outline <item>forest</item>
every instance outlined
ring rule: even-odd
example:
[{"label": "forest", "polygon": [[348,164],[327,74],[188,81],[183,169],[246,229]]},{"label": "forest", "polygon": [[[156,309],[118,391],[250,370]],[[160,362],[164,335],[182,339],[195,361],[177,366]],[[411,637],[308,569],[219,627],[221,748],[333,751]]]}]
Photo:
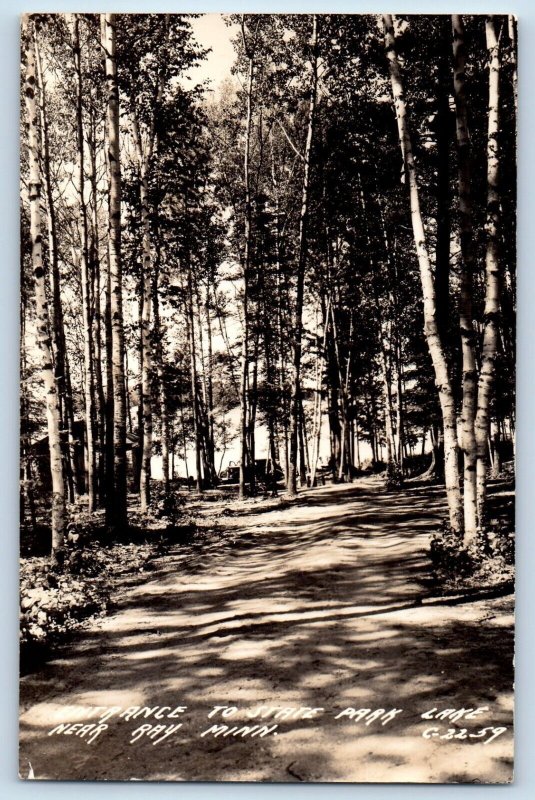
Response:
[{"label": "forest", "polygon": [[[335,542],[342,515],[355,536],[381,536],[387,514],[393,537],[413,528],[433,576],[431,594],[440,595],[439,574],[448,589],[511,586],[514,543],[517,25],[513,15],[221,14],[27,14],[21,27],[21,454],[20,487],[24,641],[34,642],[75,623],[67,618],[98,612],[91,581],[111,567],[104,555],[122,542],[123,560],[136,570],[148,547],[157,562],[178,553],[187,575],[200,547],[210,565],[235,541],[237,525],[271,517],[290,530],[295,519],[296,552],[309,551],[315,514],[329,502],[325,528]],[[209,28],[215,18],[233,55],[227,71],[215,72]],[[266,570],[276,555],[262,538],[258,553]],[[370,523],[351,522],[356,502]]]}]

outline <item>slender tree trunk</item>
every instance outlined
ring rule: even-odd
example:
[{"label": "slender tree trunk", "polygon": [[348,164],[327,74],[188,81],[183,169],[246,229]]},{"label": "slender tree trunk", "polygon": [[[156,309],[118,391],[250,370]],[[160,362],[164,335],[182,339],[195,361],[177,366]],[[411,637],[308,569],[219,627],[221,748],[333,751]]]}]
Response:
[{"label": "slender tree trunk", "polygon": [[[134,466],[134,472],[132,486],[133,492],[139,494],[141,477],[143,445],[143,391],[142,386],[143,360],[143,348],[142,327],[144,296],[142,278],[140,277],[139,287],[138,310],[138,323],[139,337],[137,343],[137,348],[139,369],[137,375],[136,391],[137,395],[136,421],[137,425],[137,450],[138,454]],[[132,421],[130,405],[127,401],[127,413],[131,429],[132,427]]]},{"label": "slender tree trunk", "polygon": [[38,109],[36,99],[37,80],[34,49],[28,27],[28,21],[25,17],[23,32],[26,43],[26,68],[24,92],[28,123],[28,144],[29,170],[28,193],[30,208],[30,227],[31,251],[36,309],[36,327],[37,343],[41,357],[41,374],[45,389],[47,425],[52,485],[51,527],[52,531],[52,562],[61,565],[63,556],[65,525],[66,521],[65,490],[62,462],[61,431],[61,422],[58,392],[54,376],[49,313],[46,291],[42,254],[41,200],[42,188],[39,163]]},{"label": "slender tree trunk", "polygon": [[[344,377],[340,349],[338,331],[335,309],[333,307],[332,318],[332,334],[338,370],[338,384],[340,388],[339,398],[340,400],[341,424],[340,443],[341,447],[338,468],[338,479],[341,480],[344,476],[349,479],[349,421],[348,406],[349,400],[347,388],[347,380],[349,372],[350,351],[348,354],[348,363],[346,369],[346,377]],[[351,340],[351,328],[350,330],[350,342]]]},{"label": "slender tree trunk", "polygon": [[140,194],[142,237],[142,256],[141,279],[143,301],[141,319],[141,365],[142,445],[140,483],[140,506],[142,513],[146,513],[150,505],[150,484],[153,428],[152,419],[152,366],[153,358],[152,353],[151,330],[152,296],[151,298],[152,276],[151,237],[149,215],[149,191],[145,160],[141,148],[141,140],[139,134],[136,139],[138,161],[140,172]]},{"label": "slender tree trunk", "polygon": [[200,357],[200,362],[202,369],[202,402],[200,406],[201,431],[204,459],[203,471],[206,485],[211,488],[217,484],[215,461],[215,452],[210,410],[211,400],[209,371],[211,367],[206,368],[206,361],[201,304],[198,281],[194,288],[194,318],[197,326]]},{"label": "slender tree trunk", "polygon": [[210,304],[210,282],[208,282],[206,290],[205,307],[207,334],[207,344],[208,348],[207,359],[207,411],[208,423],[207,421],[210,458],[212,473],[211,481],[213,486],[217,485],[218,481],[218,475],[215,463],[215,444],[214,421],[213,373],[213,341],[212,322]]},{"label": "slender tree trunk", "polygon": [[513,88],[515,107],[515,113],[518,109],[517,95],[518,93],[517,86],[517,20],[515,15],[508,15],[508,32],[511,49],[511,59],[513,67]]},{"label": "slender tree trunk", "polygon": [[112,349],[111,299],[111,284],[109,264],[109,249],[106,260],[105,283],[105,307],[104,311],[106,368],[105,372],[106,382],[105,405],[105,445],[104,449],[105,461],[105,498],[107,517],[112,503],[111,498],[114,491],[114,439],[113,435],[114,415],[113,376]]},{"label": "slender tree trunk", "polygon": [[404,437],[403,433],[404,429],[403,400],[403,368],[401,356],[401,346],[399,332],[396,332],[395,352],[396,364],[396,393],[397,397],[396,404],[396,460],[400,475],[403,476],[404,472]]},{"label": "slender tree trunk", "polygon": [[196,478],[197,490],[200,494],[203,490],[202,470],[201,463],[202,448],[200,424],[200,413],[197,380],[197,364],[193,302],[193,280],[191,263],[188,258],[188,273],[187,277],[188,285],[187,310],[188,322],[188,338],[190,350],[190,372],[192,403],[194,436],[195,440]]},{"label": "slender tree trunk", "polygon": [[249,492],[252,497],[256,492],[256,420],[258,400],[258,372],[259,350],[259,337],[257,332],[254,342],[252,372],[251,376],[252,382],[248,390],[249,402],[247,428],[248,455],[249,461]]},{"label": "slender tree trunk", "polygon": [[278,384],[280,403],[280,413],[282,441],[284,481],[286,487],[288,486],[289,470],[288,416],[287,412],[286,391],[285,348],[285,332],[283,306],[284,301],[283,284],[283,271],[281,257],[281,227],[280,216],[279,183],[276,169],[273,142],[273,134],[270,138],[271,146],[271,166],[272,184],[274,193],[275,213],[275,243],[277,304],[276,308],[277,316],[278,348]]},{"label": "slender tree trunk", "polygon": [[295,315],[293,329],[293,369],[290,405],[290,442],[288,492],[289,496],[295,496],[297,492],[297,483],[296,479],[297,465],[300,390],[301,376],[302,332],[303,321],[302,317],[304,296],[305,273],[307,256],[307,235],[309,211],[309,197],[311,153],[315,124],[317,93],[318,67],[317,14],[312,15],[312,25],[311,47],[312,55],[312,69],[309,100],[307,133],[304,156],[304,164],[299,229],[297,267],[297,281]]},{"label": "slender tree trunk", "polygon": [[37,30],[34,25],[33,37],[35,52],[36,73],[40,115],[41,151],[42,173],[47,213],[50,296],[51,339],[54,361],[54,373],[60,407],[61,427],[62,433],[67,431],[67,437],[62,436],[62,447],[69,501],[73,502],[80,487],[76,472],[73,426],[74,416],[68,371],[63,312],[61,296],[61,283],[59,267],[56,214],[53,197],[50,165],[49,136],[46,91],[38,42]]},{"label": "slender tree trunk", "polygon": [[[333,480],[337,479],[339,467],[341,462],[341,431],[339,409],[339,376],[334,339],[334,333],[331,325],[328,335],[327,356],[328,416],[329,422],[331,451],[330,460],[330,465],[332,469]],[[331,321],[334,315],[334,309],[331,307]]]},{"label": "slender tree trunk", "polygon": [[21,489],[20,498],[21,502],[20,513],[21,522],[25,523],[25,500],[26,498],[30,517],[30,524],[34,530],[37,524],[37,520],[34,495],[31,456],[31,437],[28,425],[29,415],[29,401],[27,389],[28,374],[27,376],[26,341],[27,294],[21,286],[21,298],[20,337],[21,349],[20,372],[20,422],[21,444]]},{"label": "slender tree trunk", "polygon": [[389,365],[387,359],[387,353],[389,349],[389,344],[385,340],[384,326],[380,323],[380,355],[381,373],[383,388],[385,430],[386,453],[387,463],[387,480],[391,480],[395,477],[396,469],[396,449],[394,437],[393,418],[393,404]]},{"label": "slender tree trunk", "polygon": [[244,164],[243,168],[244,176],[245,203],[243,268],[244,274],[243,299],[243,323],[241,367],[240,402],[240,445],[239,498],[244,500],[246,493],[246,479],[248,460],[247,435],[248,431],[247,418],[248,403],[247,390],[249,379],[249,283],[252,215],[250,189],[250,149],[252,118],[252,98],[254,69],[255,65],[253,52],[248,52],[246,41],[245,24],[242,16],[242,32],[244,45],[248,60],[248,67],[244,156]]},{"label": "slender tree trunk", "polygon": [[496,34],[495,19],[491,14],[486,21],[486,37],[489,65],[489,97],[488,120],[487,161],[487,214],[486,279],[483,340],[481,358],[481,366],[478,384],[475,429],[477,456],[476,478],[477,482],[477,510],[479,527],[483,527],[486,520],[486,484],[488,460],[488,440],[490,429],[490,406],[495,382],[496,362],[499,335],[500,291],[499,240],[501,222],[499,182],[499,153],[500,57],[499,40]]},{"label": "slender tree trunk", "polygon": [[104,453],[105,431],[105,402],[103,378],[102,343],[101,283],[101,272],[98,207],[97,148],[97,134],[94,108],[92,111],[88,142],[90,166],[90,179],[92,200],[91,209],[91,255],[90,262],[93,279],[92,296],[92,309],[93,331],[95,397],[96,441],[96,456],[99,496],[99,505],[104,506],[105,502],[105,460]]},{"label": "slender tree trunk", "polygon": [[[379,203],[382,236],[384,243],[386,265],[381,258],[378,263],[374,260],[372,240],[367,225],[366,238],[369,254],[369,260],[372,277],[372,286],[377,320],[379,357],[383,390],[386,455],[386,470],[388,483],[398,480],[401,476],[399,450],[394,433],[394,407],[392,385],[392,375],[393,371],[392,360],[393,341],[392,326],[394,322],[397,326],[398,316],[395,312],[395,304],[392,294],[392,278],[390,270],[391,251],[386,229],[382,208]],[[362,210],[365,220],[369,219],[368,206],[361,181],[360,194]],[[386,298],[381,291],[381,283],[387,289]],[[396,404],[396,414],[400,413],[399,404]]]},{"label": "slender tree trunk", "polygon": [[150,108],[150,117],[145,144],[142,140],[140,114],[135,101],[131,98],[131,124],[137,162],[138,172],[141,219],[142,246],[140,321],[140,381],[139,422],[138,429],[141,452],[139,478],[140,508],[142,514],[149,510],[151,495],[151,467],[153,436],[153,348],[151,332],[151,318],[153,307],[152,295],[154,267],[152,257],[152,242],[150,216],[149,173],[154,150],[157,145],[156,120],[159,110],[162,90],[163,76],[166,66],[169,25],[169,15],[164,15],[164,41],[156,55],[162,59]]},{"label": "slender tree trunk", "polygon": [[170,430],[169,413],[165,383],[161,379],[160,384],[161,412],[161,439],[162,461],[162,468],[164,484],[164,492],[167,497],[170,491],[169,474]]},{"label": "slender tree trunk", "polygon": [[[153,304],[154,332],[156,347],[156,360],[160,402],[161,436],[162,468],[164,484],[164,491],[166,498],[170,492],[169,464],[170,446],[170,429],[169,408],[164,368],[164,352],[163,331],[161,325],[159,306],[159,293],[158,289],[160,266],[160,251],[157,247],[157,256],[155,260],[153,275],[152,300]],[[173,461],[171,474],[174,478],[174,452],[172,452]]]},{"label": "slender tree trunk", "polygon": [[476,466],[476,443],[474,426],[477,400],[476,336],[473,324],[472,299],[475,262],[473,243],[473,221],[471,187],[471,151],[466,94],[466,52],[464,26],[461,15],[452,15],[454,70],[454,90],[456,109],[456,133],[458,157],[458,185],[461,253],[459,312],[462,347],[462,388],[461,443],[464,459],[464,527],[465,541],[470,542],[475,538],[477,531]]},{"label": "slender tree trunk", "polygon": [[449,102],[451,78],[451,51],[449,41],[449,27],[447,17],[441,17],[440,42],[440,50],[438,70],[436,133],[437,137],[437,180],[436,189],[437,193],[436,246],[435,286],[437,307],[437,325],[443,346],[447,349],[448,343],[448,321],[450,309],[449,292],[451,220],[450,174],[451,115]]},{"label": "slender tree trunk", "polygon": [[126,451],[126,399],[124,365],[124,340],[122,298],[121,208],[121,177],[119,139],[119,96],[117,78],[116,45],[116,14],[103,14],[105,37],[104,41],[107,96],[107,157],[109,180],[109,262],[113,404],[113,467],[114,489],[112,495],[108,497],[107,516],[109,522],[114,528],[119,529],[127,526]]},{"label": "slender tree trunk", "polygon": [[463,513],[458,462],[457,422],[455,406],[448,366],[443,346],[439,336],[436,318],[436,298],[433,273],[426,243],[426,237],[420,205],[416,170],[408,124],[407,111],[400,70],[395,48],[395,40],[392,16],[385,14],[383,20],[385,35],[385,48],[389,66],[400,142],[409,194],[414,240],[419,264],[424,306],[424,331],[435,374],[442,414],[444,438],[445,479],[451,529],[460,534],[463,530]]},{"label": "slender tree trunk", "polygon": [[88,509],[92,513],[96,507],[96,467],[94,434],[95,426],[94,400],[95,396],[91,301],[91,278],[89,272],[88,245],[88,229],[87,210],[85,198],[85,174],[83,108],[83,94],[80,39],[79,30],[79,15],[72,14],[72,41],[76,87],[77,188],[79,199],[79,221],[80,247],[78,256],[81,276],[84,342],[84,398],[85,420]]},{"label": "slender tree trunk", "polygon": [[331,303],[329,299],[326,306],[322,303],[324,309],[323,330],[323,338],[317,358],[316,367],[315,403],[314,410],[313,441],[313,447],[310,474],[310,480],[311,486],[315,486],[318,461],[320,452],[322,419],[322,381],[327,341],[327,335],[330,323],[331,307]]},{"label": "slender tree trunk", "polygon": [[306,430],[306,423],[302,399],[302,395],[300,395],[299,402],[299,423],[298,427],[299,447],[299,479],[300,486],[307,486],[307,476],[310,472],[309,467],[308,440]]},{"label": "slender tree trunk", "polygon": [[238,400],[240,395],[240,388],[238,379],[235,373],[235,358],[231,348],[224,318],[221,309],[217,307],[216,310],[216,314],[219,325],[220,334],[225,346],[228,359],[230,376],[235,395]]},{"label": "slender tree trunk", "polygon": [[187,440],[184,417],[182,400],[181,398],[180,407],[180,423],[182,436],[183,452],[183,457],[185,468],[186,478],[188,489],[190,488],[189,475],[188,463],[187,456]]}]

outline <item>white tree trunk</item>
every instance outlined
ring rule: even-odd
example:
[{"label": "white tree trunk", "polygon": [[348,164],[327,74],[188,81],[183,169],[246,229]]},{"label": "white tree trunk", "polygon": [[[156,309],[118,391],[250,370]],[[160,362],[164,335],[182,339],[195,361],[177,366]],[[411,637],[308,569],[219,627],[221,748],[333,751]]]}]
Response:
[{"label": "white tree trunk", "polygon": [[409,191],[411,215],[414,239],[419,266],[423,296],[424,316],[424,332],[433,365],[441,409],[444,434],[445,480],[451,528],[460,534],[463,529],[463,509],[460,489],[456,411],[447,361],[438,330],[436,316],[437,312],[434,279],[426,241],[426,237],[420,205],[416,169],[408,123],[407,110],[400,69],[396,54],[394,29],[392,15],[384,14],[383,19],[385,38],[385,49],[389,65],[399,138],[403,158],[406,179]]},{"label": "white tree trunk", "polygon": [[65,498],[65,488],[62,462],[60,406],[58,393],[54,377],[49,313],[46,290],[42,253],[41,199],[42,187],[39,165],[38,109],[36,99],[36,74],[35,55],[29,30],[30,21],[25,17],[23,21],[23,34],[26,44],[26,68],[24,92],[28,123],[29,174],[28,189],[30,208],[30,235],[36,309],[36,326],[37,342],[41,357],[41,374],[45,389],[47,426],[52,486],[52,510],[51,514],[52,544],[52,560],[57,563],[61,563],[64,546],[64,538],[66,517]]},{"label": "white tree trunk", "polygon": [[79,229],[80,239],[78,259],[79,264],[82,296],[84,350],[84,396],[86,448],[88,511],[94,512],[96,503],[96,463],[94,441],[95,422],[94,405],[95,392],[92,329],[91,296],[88,256],[88,226],[85,199],[84,140],[83,119],[83,95],[79,23],[79,16],[72,13],[72,43],[76,84],[76,125],[77,159],[76,184],[79,201]]},{"label": "white tree trunk", "polygon": [[500,93],[499,89],[500,69],[499,41],[496,35],[494,16],[488,16],[486,22],[486,37],[489,66],[489,96],[488,119],[487,160],[487,219],[486,228],[487,236],[485,277],[486,283],[484,318],[484,328],[480,371],[477,395],[477,409],[475,423],[475,434],[477,449],[477,501],[478,523],[481,528],[485,524],[486,501],[486,481],[488,462],[488,441],[490,429],[490,407],[495,381],[495,363],[498,345],[500,302],[499,238],[500,230],[499,161],[499,111]]},{"label": "white tree trunk", "polygon": [[464,25],[461,15],[452,15],[454,70],[454,92],[456,108],[456,132],[458,156],[458,187],[461,249],[462,259],[461,263],[459,309],[462,346],[462,382],[461,445],[464,457],[464,533],[467,544],[475,538],[477,531],[476,475],[476,442],[474,428],[477,398],[476,336],[473,324],[472,300],[475,263],[472,236],[473,229],[470,168],[471,152],[466,96],[465,48]]},{"label": "white tree trunk", "polygon": [[[240,458],[239,481],[239,498],[244,500],[246,493],[246,473],[248,461],[247,433],[249,366],[249,282],[251,239],[250,157],[250,149],[252,118],[252,100],[254,69],[254,50],[247,47],[244,17],[242,15],[242,34],[244,49],[248,59],[248,72],[246,98],[246,113],[243,172],[244,178],[245,205],[243,270],[244,278],[243,301],[243,323],[241,357],[240,402]],[[250,464],[250,469],[254,470],[254,464]]]}]

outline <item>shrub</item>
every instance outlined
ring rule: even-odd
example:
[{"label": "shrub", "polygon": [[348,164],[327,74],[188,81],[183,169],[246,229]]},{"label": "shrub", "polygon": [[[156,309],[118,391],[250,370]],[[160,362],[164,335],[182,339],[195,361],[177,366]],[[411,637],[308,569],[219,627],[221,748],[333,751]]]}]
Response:
[{"label": "shrub", "polygon": [[446,524],[433,535],[430,543],[429,556],[433,566],[434,578],[438,583],[458,587],[465,585],[473,586],[483,584],[492,585],[513,579],[513,573],[515,537],[509,521],[492,520],[484,530],[479,530],[475,541],[467,546],[458,535]]},{"label": "shrub", "polygon": [[434,534],[431,540],[429,553],[436,575],[451,578],[459,577],[463,578],[472,575],[476,570],[480,560],[478,549],[474,546],[466,547],[457,533],[448,526],[444,526],[444,530]]}]

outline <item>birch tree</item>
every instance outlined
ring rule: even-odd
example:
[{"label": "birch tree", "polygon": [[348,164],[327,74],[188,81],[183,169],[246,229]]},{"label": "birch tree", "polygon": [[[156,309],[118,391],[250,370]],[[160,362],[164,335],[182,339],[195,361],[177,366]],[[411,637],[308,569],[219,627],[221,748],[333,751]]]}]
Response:
[{"label": "birch tree", "polygon": [[71,503],[80,494],[81,486],[76,463],[74,443],[74,416],[71,381],[66,344],[59,262],[59,247],[56,210],[53,193],[53,183],[51,171],[51,161],[47,89],[39,43],[40,33],[36,19],[33,28],[37,85],[37,93],[40,114],[41,158],[41,171],[44,191],[48,236],[48,272],[50,292],[49,306],[51,343],[54,360],[54,372],[59,401],[62,430],[67,430],[67,442],[62,441],[68,497]]},{"label": "birch tree", "polygon": [[77,158],[76,186],[78,194],[78,204],[79,214],[78,225],[80,240],[76,257],[79,265],[82,294],[82,302],[84,345],[84,400],[85,408],[86,464],[88,511],[94,512],[96,504],[95,413],[94,408],[95,388],[92,328],[91,289],[92,279],[89,272],[88,233],[87,210],[85,196],[85,176],[83,102],[83,92],[79,19],[79,14],[72,14],[70,19],[75,81],[76,150]]},{"label": "birch tree", "polygon": [[66,521],[65,488],[62,463],[61,424],[59,397],[54,374],[49,312],[46,290],[42,250],[42,221],[41,216],[42,184],[39,166],[39,141],[38,120],[39,112],[36,97],[37,78],[34,47],[30,29],[32,25],[31,19],[26,17],[23,22],[22,34],[25,51],[26,67],[24,86],[24,93],[27,117],[29,171],[28,192],[30,211],[31,256],[33,273],[36,310],[36,327],[37,343],[41,358],[41,375],[45,390],[47,427],[52,485],[51,525],[52,541],[52,561],[58,565],[62,564]]},{"label": "birch tree", "polygon": [[485,25],[489,75],[487,150],[487,197],[485,283],[484,327],[481,358],[481,364],[477,392],[477,409],[475,421],[475,434],[477,453],[477,510],[479,527],[484,527],[486,514],[486,487],[488,460],[488,443],[490,427],[490,408],[496,373],[496,359],[499,335],[500,295],[500,277],[499,244],[501,216],[499,182],[500,83],[500,44],[496,29],[495,19],[492,15],[487,17]]},{"label": "birch tree", "polygon": [[385,50],[388,62],[400,144],[404,167],[404,173],[408,188],[414,240],[419,267],[423,298],[424,324],[424,333],[433,365],[442,414],[444,440],[445,480],[448,503],[450,527],[460,535],[463,530],[463,513],[458,462],[458,445],[456,412],[450,374],[443,345],[440,339],[437,322],[437,307],[434,280],[421,208],[416,168],[408,119],[408,113],[400,68],[396,52],[394,26],[392,15],[384,14],[383,19]]},{"label": "birch tree", "polygon": [[476,535],[477,527],[476,476],[476,442],[474,429],[477,395],[476,336],[473,323],[472,298],[475,263],[473,240],[473,219],[471,181],[471,149],[466,92],[466,51],[464,23],[461,15],[452,15],[453,49],[454,64],[453,71],[456,112],[456,132],[458,159],[458,187],[461,254],[459,313],[462,348],[462,388],[461,443],[464,459],[464,526],[465,540],[469,543]]}]

